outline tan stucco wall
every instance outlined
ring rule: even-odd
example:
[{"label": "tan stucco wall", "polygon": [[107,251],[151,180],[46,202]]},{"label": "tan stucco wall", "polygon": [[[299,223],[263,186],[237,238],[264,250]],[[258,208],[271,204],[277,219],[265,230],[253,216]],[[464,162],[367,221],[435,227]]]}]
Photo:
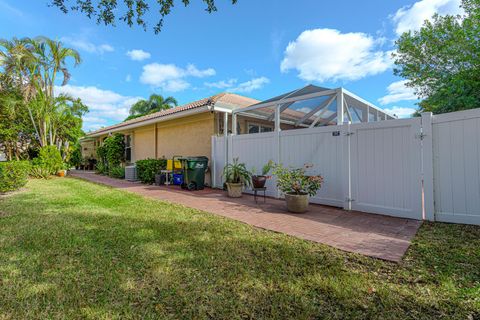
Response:
[{"label": "tan stucco wall", "polygon": [[[211,138],[215,133],[215,118],[213,113],[208,112],[157,123],[156,128],[157,147],[155,151],[155,125],[144,126],[120,133],[132,135],[132,162],[139,160],[150,158],[160,158],[164,157],[170,160],[174,155],[189,156],[205,156],[211,159]],[[206,182],[208,185],[211,179],[209,172],[206,176]],[[96,139],[100,143],[106,135]]]},{"label": "tan stucco wall", "polygon": [[146,126],[138,128],[133,131],[133,161],[145,159],[150,158],[155,158],[155,128],[154,124],[149,126]]},{"label": "tan stucco wall", "polygon": [[157,157],[171,158],[176,155],[191,156],[207,156],[210,160],[211,156],[211,136],[214,135],[214,115],[209,112],[164,122],[158,123],[157,134]]}]

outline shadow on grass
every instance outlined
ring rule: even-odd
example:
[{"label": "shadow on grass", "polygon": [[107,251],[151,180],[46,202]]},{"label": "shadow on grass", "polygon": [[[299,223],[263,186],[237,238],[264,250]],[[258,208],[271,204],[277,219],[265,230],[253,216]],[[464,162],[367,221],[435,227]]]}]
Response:
[{"label": "shadow on grass", "polygon": [[[407,261],[400,266],[343,252],[283,235],[258,230],[239,223],[209,215],[195,210],[151,200],[83,182],[62,182],[47,183],[43,190],[37,185],[32,192],[17,196],[0,205],[2,210],[19,212],[0,221],[0,272],[2,280],[0,290],[0,312],[23,318],[53,317],[216,318],[275,318],[279,319],[344,318],[462,318],[475,313],[474,304],[464,302],[472,297],[460,288],[468,284],[473,289],[478,271],[455,260],[451,268],[442,268],[442,277],[416,282],[412,280],[419,274],[428,273],[434,254],[440,259],[451,257],[447,252],[438,251],[434,225],[424,229],[418,245],[409,252]],[[447,281],[454,287],[447,292],[444,286]],[[461,239],[449,239],[459,244]]]}]

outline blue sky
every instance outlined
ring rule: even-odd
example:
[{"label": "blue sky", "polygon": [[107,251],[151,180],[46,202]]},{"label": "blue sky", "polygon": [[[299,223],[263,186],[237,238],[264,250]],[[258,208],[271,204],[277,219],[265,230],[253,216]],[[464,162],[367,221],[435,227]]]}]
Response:
[{"label": "blue sky", "polygon": [[294,2],[276,0],[239,0],[235,6],[226,1],[217,0],[218,13],[206,14],[202,1],[196,0],[188,8],[178,5],[166,19],[163,31],[156,36],[151,29],[129,28],[120,23],[115,27],[99,25],[80,14],[63,14],[57,8],[48,6],[48,0],[28,1],[0,0],[0,38],[6,38],[42,35],[58,39],[79,51],[83,60],[82,64],[71,69],[72,78],[68,86],[56,89],[81,98],[90,106],[90,112],[85,118],[84,129],[89,130],[119,122],[126,117],[130,105],[140,98],[146,98],[152,93],[173,96],[182,104],[225,91],[233,92],[262,100],[311,83],[332,88],[341,86],[402,117],[414,111],[416,100],[411,90],[405,88],[401,79],[394,76],[390,57],[395,39],[404,31],[417,28],[436,12],[443,14],[460,12],[458,0],[406,0],[332,1],[298,0]]}]

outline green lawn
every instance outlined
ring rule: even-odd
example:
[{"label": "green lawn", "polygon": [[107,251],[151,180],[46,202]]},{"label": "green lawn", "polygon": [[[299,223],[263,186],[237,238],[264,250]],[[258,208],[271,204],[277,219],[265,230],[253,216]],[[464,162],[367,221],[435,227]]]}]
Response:
[{"label": "green lawn", "polygon": [[131,318],[154,319],[316,319],[320,318],[335,319],[355,318],[372,319],[474,319],[480,317],[480,227],[425,223],[403,261],[400,265],[344,252],[325,246],[262,230],[196,210],[142,198],[136,195],[74,179],[55,178],[47,181],[31,180],[24,191],[0,199],[0,319]]}]

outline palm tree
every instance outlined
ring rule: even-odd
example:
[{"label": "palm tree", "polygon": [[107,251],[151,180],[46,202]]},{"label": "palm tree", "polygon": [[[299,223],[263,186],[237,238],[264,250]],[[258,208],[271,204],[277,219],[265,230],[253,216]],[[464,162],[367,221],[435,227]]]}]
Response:
[{"label": "palm tree", "polygon": [[62,86],[68,83],[70,78],[70,74],[67,68],[66,63],[67,58],[74,58],[74,67],[81,63],[81,59],[79,54],[76,50],[69,48],[63,46],[62,42],[54,40],[42,36],[29,41],[35,49],[34,52],[39,56],[44,73],[44,83],[50,97],[53,97],[56,77],[58,72],[62,72],[63,76]]},{"label": "palm tree", "polygon": [[67,58],[73,58],[76,67],[81,61],[80,56],[74,49],[64,47],[61,42],[44,37],[38,37],[34,39],[29,38],[8,40],[0,40],[0,47],[6,48],[4,51],[0,50],[0,66],[3,67],[4,73],[2,78],[8,79],[7,83],[9,83],[15,87],[20,88],[40,146],[44,146],[48,144],[55,145],[55,127],[52,123],[57,116],[56,101],[54,95],[54,89],[56,78],[58,73],[63,73],[63,78],[62,85],[64,85],[69,81],[70,75],[66,64]]},{"label": "palm tree", "polygon": [[125,120],[125,121],[156,112],[169,109],[174,107],[178,105],[176,99],[170,96],[166,98],[158,94],[151,94],[148,100],[140,100],[135,103],[130,109],[129,113],[130,115]]}]

